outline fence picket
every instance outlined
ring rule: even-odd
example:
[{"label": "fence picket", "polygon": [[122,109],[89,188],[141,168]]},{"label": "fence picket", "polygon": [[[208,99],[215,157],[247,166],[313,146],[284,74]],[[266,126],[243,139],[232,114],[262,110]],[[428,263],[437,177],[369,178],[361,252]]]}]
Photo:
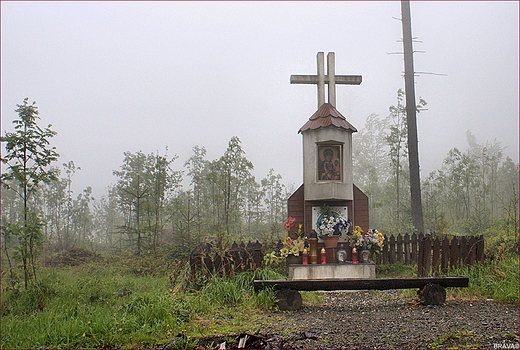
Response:
[{"label": "fence picket", "polygon": [[448,270],[449,259],[450,247],[449,241],[446,237],[442,240],[441,249],[441,271],[443,275],[447,274]]},{"label": "fence picket", "polygon": [[425,244],[424,244],[421,242],[418,247],[417,259],[418,275],[420,277],[426,276],[425,275],[424,256],[425,248]]},{"label": "fence picket", "polygon": [[382,264],[389,264],[389,237],[387,236],[385,236],[385,240],[384,241],[385,243],[383,247],[382,258]]},{"label": "fence picket", "polygon": [[411,263],[410,244],[410,236],[407,232],[404,237],[404,246],[405,264],[407,264],[407,265]]},{"label": "fence picket", "polygon": [[413,233],[411,237],[411,248],[412,246],[411,258],[413,262],[417,262],[418,260],[418,238],[416,233]]},{"label": "fence picket", "polygon": [[404,261],[403,256],[403,239],[400,233],[397,237],[396,248],[396,255],[397,253],[396,259],[398,262],[402,262]]},{"label": "fence picket", "polygon": [[453,237],[450,242],[450,268],[458,268],[459,266],[459,242],[457,237]]},{"label": "fence picket", "polygon": [[432,261],[432,274],[436,275],[437,277],[439,274],[439,266],[441,250],[441,242],[439,238],[435,237],[433,240],[433,244]]},{"label": "fence picket", "polygon": [[467,266],[468,262],[468,244],[466,237],[464,237],[464,236],[460,238],[459,245],[459,250],[460,250],[459,254],[461,262],[461,264],[460,262],[461,267]]},{"label": "fence picket", "polygon": [[214,259],[214,263],[215,273],[219,275],[222,275],[223,273],[223,269],[222,258],[220,254],[217,254]]},{"label": "fence picket", "polygon": [[390,236],[389,245],[389,262],[390,264],[394,264],[396,261],[396,246],[395,248],[396,243],[395,236],[391,235],[393,236]]},{"label": "fence picket", "polygon": [[432,259],[432,242],[431,235],[427,235],[423,238],[422,242],[424,243],[424,248],[423,259],[422,263],[424,267],[423,268],[423,276],[427,276],[430,274]]},{"label": "fence picket", "polygon": [[468,256],[468,264],[470,265],[474,265],[476,260],[476,246],[477,240],[476,236],[471,236],[468,242],[469,249]]}]

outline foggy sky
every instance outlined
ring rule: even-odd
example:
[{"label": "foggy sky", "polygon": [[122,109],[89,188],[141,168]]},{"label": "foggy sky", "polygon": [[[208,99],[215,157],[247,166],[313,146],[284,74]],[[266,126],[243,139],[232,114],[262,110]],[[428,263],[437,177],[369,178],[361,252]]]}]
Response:
[{"label": "foggy sky", "polygon": [[[71,160],[82,168],[73,178],[74,197],[86,186],[92,186],[96,199],[103,194],[107,186],[118,181],[111,173],[122,165],[125,151],[164,154],[167,146],[169,156],[178,155],[173,167],[180,170],[196,145],[207,147],[209,161],[221,157],[232,136],[238,136],[249,160],[255,165],[254,175],[259,182],[272,167],[285,184],[300,185],[303,181],[301,136],[296,132],[318,108],[316,86],[289,84],[290,74],[316,74],[316,52],[336,52],[336,74],[363,75],[361,86],[337,86],[337,109],[360,131],[368,115],[375,113],[384,118],[389,114],[388,106],[396,104],[397,89],[404,88],[402,55],[389,53],[402,52],[400,12],[400,2],[148,2],[1,2],[1,130],[12,130],[11,121],[17,117],[14,109],[26,97],[37,102],[43,127],[50,123],[58,133],[53,142],[61,156],[56,166]],[[447,75],[417,75],[415,95],[428,101],[427,110],[418,114],[418,126],[421,179],[440,167],[448,151],[454,147],[467,150],[466,131],[470,129],[480,143],[497,141],[507,148],[505,153],[518,163],[519,125],[519,39],[518,2],[411,2],[412,35],[422,42],[414,43],[415,55],[415,71]]]}]

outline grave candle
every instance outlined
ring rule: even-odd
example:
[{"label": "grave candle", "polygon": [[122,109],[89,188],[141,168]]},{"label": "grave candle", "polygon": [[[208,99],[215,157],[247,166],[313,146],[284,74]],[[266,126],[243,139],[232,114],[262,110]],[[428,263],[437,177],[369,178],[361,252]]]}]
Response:
[{"label": "grave candle", "polygon": [[321,264],[325,264],[327,263],[326,256],[326,252],[324,248],[322,248],[320,254],[321,252]]},{"label": "grave candle", "polygon": [[307,265],[308,263],[308,253],[306,248],[304,248],[302,255],[302,264]]},{"label": "grave candle", "polygon": [[309,239],[310,251],[310,260],[311,264],[317,264],[318,252],[318,239],[316,238],[311,238]]},{"label": "grave candle", "polygon": [[357,257],[358,259],[358,254],[356,249],[355,246],[352,250],[352,262],[355,264],[359,263],[358,262]]}]

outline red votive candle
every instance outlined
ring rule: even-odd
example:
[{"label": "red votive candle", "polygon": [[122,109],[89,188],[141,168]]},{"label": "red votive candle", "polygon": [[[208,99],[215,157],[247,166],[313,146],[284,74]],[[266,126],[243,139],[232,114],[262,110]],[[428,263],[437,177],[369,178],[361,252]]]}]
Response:
[{"label": "red votive candle", "polygon": [[303,251],[302,256],[302,264],[307,265],[308,263],[308,253],[306,247]]},{"label": "red votive candle", "polygon": [[326,264],[327,262],[326,257],[326,253],[324,248],[322,248],[320,253],[321,259],[321,264]]}]

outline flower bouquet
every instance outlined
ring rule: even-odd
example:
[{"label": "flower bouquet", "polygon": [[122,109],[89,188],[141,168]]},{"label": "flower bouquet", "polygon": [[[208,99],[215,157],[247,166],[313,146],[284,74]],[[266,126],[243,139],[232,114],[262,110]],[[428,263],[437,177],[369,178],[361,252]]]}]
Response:
[{"label": "flower bouquet", "polygon": [[322,237],[325,236],[330,236],[337,235],[339,236],[344,233],[347,233],[351,222],[350,219],[346,219],[341,216],[336,217],[334,216],[329,216],[322,219],[319,226],[318,225],[317,234]]},{"label": "flower bouquet", "polygon": [[297,232],[297,238],[293,239],[289,237],[288,233],[295,225],[295,219],[291,217],[288,217],[287,221],[284,225],[285,235],[282,248],[278,252],[274,251],[268,254],[264,258],[268,263],[277,262],[281,262],[285,259],[292,257],[299,257],[303,251],[305,247],[305,242],[303,238],[302,227],[301,223]]},{"label": "flower bouquet", "polygon": [[280,250],[281,256],[286,257],[290,255],[299,256],[302,251],[304,250],[305,242],[302,236],[302,224],[300,224],[297,233],[297,238],[293,239],[289,237],[288,233],[295,225],[295,219],[291,217],[288,217],[287,221],[284,225],[285,232],[285,236],[283,244],[285,246]]},{"label": "flower bouquet", "polygon": [[317,221],[317,232],[318,236],[322,237],[327,236],[335,236],[333,235],[341,236],[341,234],[347,233],[351,223],[350,219],[346,219],[340,214],[334,211],[327,206],[321,207],[321,211]]},{"label": "flower bouquet", "polygon": [[375,252],[377,251],[381,251],[384,246],[384,236],[379,232],[375,229],[369,229],[365,234],[360,226],[355,226],[353,232],[348,236],[349,242],[351,247],[359,251],[364,248],[365,243],[368,250]]}]

